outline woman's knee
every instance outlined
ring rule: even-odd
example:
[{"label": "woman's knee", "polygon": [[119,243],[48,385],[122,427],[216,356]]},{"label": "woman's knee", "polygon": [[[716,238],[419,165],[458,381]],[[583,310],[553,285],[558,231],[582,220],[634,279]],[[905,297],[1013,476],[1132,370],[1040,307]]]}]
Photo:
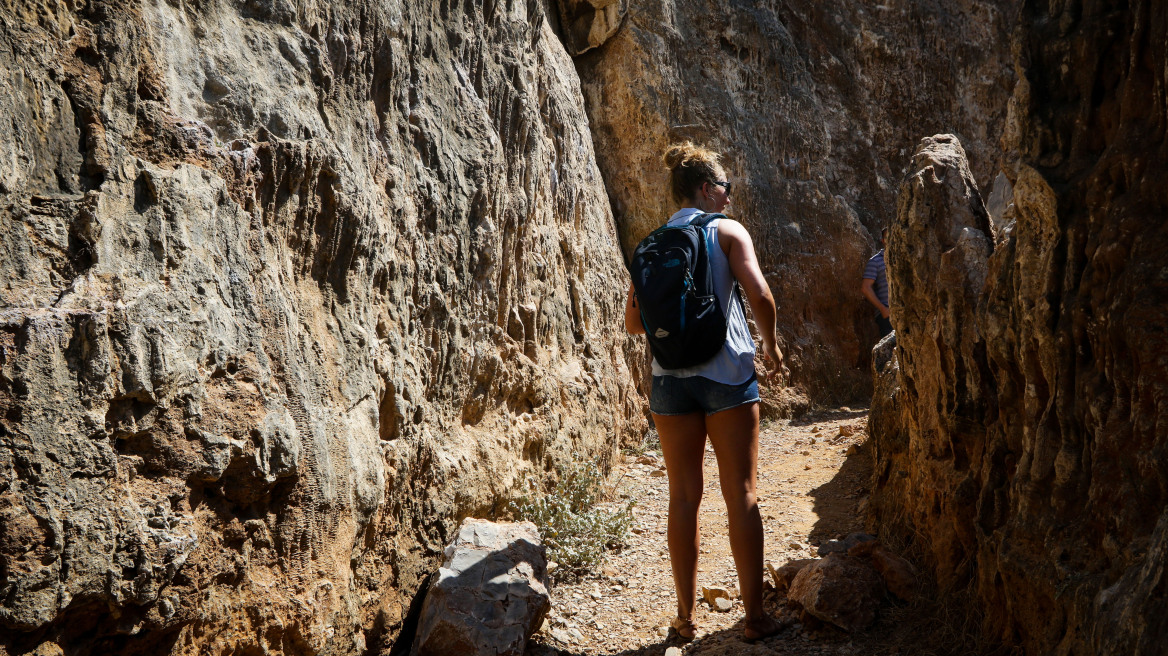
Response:
[{"label": "woman's knee", "polygon": [[758,505],[757,496],[753,489],[748,490],[736,486],[728,490],[723,488],[723,497],[729,512],[750,512],[758,509]]},{"label": "woman's knee", "polygon": [[691,516],[696,517],[700,509],[700,504],[703,496],[699,493],[695,496],[671,497],[669,503],[669,511],[671,516]]}]

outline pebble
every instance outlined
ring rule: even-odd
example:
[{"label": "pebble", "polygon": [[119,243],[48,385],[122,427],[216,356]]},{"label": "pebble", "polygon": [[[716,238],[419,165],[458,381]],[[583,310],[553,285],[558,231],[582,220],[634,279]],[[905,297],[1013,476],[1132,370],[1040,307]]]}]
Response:
[{"label": "pebble", "polygon": [[662,477],[666,476],[666,471],[658,469],[654,470],[650,473],[650,476],[655,478]]},{"label": "pebble", "polygon": [[729,612],[733,607],[733,602],[726,598],[719,597],[715,599],[713,606],[715,611],[722,612]]},{"label": "pebble", "polygon": [[665,656],[682,656],[682,652],[680,648],[675,646],[670,648],[666,649]]}]

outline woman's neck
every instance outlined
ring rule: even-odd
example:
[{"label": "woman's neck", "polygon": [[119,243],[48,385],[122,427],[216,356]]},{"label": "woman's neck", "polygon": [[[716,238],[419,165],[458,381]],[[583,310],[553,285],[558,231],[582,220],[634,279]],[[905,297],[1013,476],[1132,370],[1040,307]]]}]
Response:
[{"label": "woman's neck", "polygon": [[686,202],[685,207],[692,207],[708,213],[714,211],[713,207],[713,203],[700,198],[691,198]]}]

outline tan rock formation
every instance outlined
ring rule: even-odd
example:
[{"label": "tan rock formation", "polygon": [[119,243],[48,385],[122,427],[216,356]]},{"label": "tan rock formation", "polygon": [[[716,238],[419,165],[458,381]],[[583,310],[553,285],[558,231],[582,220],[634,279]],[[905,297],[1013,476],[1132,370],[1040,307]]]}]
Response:
[{"label": "tan rock formation", "polygon": [[1028,7],[1014,46],[1018,75],[1004,140],[1014,204],[1004,208],[992,250],[986,240],[988,219],[953,144],[927,140],[904,184],[889,248],[896,337],[876,350],[877,388],[871,419],[877,478],[870,508],[884,530],[915,535],[943,589],[972,583],[987,638],[1034,654],[1160,654],[1168,627],[1164,581],[1168,552],[1168,490],[1163,464],[1168,442],[1168,312],[1164,181],[1168,176],[1163,94],[1152,92],[1168,85],[1168,24],[1162,4],[1135,1],[1124,11],[1090,0],[1079,5]]},{"label": "tan rock formation", "polygon": [[0,8],[0,114],[7,120],[0,134],[0,270],[0,649],[22,653],[42,640],[93,653],[377,653],[397,636],[406,606],[462,516],[490,513],[530,476],[539,479],[569,457],[607,459],[621,440],[640,436],[646,424],[636,389],[640,350],[619,328],[625,282],[616,235],[594,157],[575,72],[540,3],[317,2],[313,0],[88,2],[18,0]]},{"label": "tan rock formation", "polygon": [[[875,252],[877,231],[892,219],[900,171],[922,134],[957,133],[971,153],[977,179],[987,182],[999,171],[998,138],[1005,118],[1013,71],[1006,43],[1015,11],[1013,3],[999,1],[843,3],[805,1],[737,3],[631,0],[621,29],[598,48],[577,59],[601,168],[605,177],[625,252],[673,211],[660,158],[668,142],[687,138],[710,144],[725,153],[728,173],[736,185],[728,213],[752,230],[763,270],[780,306],[780,331],[787,344],[796,385],[817,402],[866,398],[870,392],[869,349],[876,340],[873,312],[857,291],[866,258]],[[766,399],[775,408],[796,406],[800,401],[791,395]]]}]

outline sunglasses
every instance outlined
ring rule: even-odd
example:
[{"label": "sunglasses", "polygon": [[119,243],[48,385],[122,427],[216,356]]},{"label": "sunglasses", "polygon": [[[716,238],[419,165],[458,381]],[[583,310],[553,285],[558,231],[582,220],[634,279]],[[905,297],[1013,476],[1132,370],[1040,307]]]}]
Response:
[{"label": "sunglasses", "polygon": [[708,181],[712,184],[722,187],[728,195],[731,193],[732,182],[728,181],[723,182],[717,181]]}]

